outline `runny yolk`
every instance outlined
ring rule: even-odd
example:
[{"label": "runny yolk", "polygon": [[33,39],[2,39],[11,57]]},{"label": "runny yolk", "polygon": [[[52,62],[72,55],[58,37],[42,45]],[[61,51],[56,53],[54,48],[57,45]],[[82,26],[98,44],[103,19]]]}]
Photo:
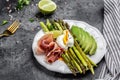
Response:
[{"label": "runny yolk", "polygon": [[66,45],[68,41],[68,30],[66,30],[65,33],[65,35],[63,39],[64,44]]},{"label": "runny yolk", "polygon": [[59,60],[63,61],[63,58],[61,57],[57,60]]}]

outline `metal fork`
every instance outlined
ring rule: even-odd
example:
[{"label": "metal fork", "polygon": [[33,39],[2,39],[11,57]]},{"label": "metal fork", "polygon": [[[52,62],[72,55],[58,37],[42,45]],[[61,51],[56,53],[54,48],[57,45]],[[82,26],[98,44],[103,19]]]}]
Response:
[{"label": "metal fork", "polygon": [[17,20],[16,20],[4,31],[1,35],[0,33],[0,37],[7,37],[15,33],[18,28],[19,28],[20,24],[21,23]]}]

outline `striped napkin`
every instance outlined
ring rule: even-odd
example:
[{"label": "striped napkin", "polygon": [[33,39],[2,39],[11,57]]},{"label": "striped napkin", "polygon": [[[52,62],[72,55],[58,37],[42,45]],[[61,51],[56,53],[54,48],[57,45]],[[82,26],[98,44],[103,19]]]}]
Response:
[{"label": "striped napkin", "polygon": [[104,37],[108,45],[107,48],[107,53],[105,55],[105,63],[103,63],[102,69],[100,74],[99,77],[100,80],[120,80],[120,0],[104,0],[104,21],[103,28],[104,26],[103,33]]}]

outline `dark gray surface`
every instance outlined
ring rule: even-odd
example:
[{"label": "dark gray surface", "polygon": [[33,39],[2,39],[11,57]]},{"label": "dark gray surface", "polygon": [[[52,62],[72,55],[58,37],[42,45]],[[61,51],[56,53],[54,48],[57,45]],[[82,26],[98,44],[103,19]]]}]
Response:
[{"label": "dark gray surface", "polygon": [[[63,74],[52,72],[46,69],[39,64],[33,56],[32,47],[31,49],[32,45],[33,39],[35,35],[40,29],[39,23],[40,21],[44,21],[48,18],[57,19],[57,18],[66,19],[71,19],[84,21],[92,25],[97,28],[102,32],[103,16],[103,6],[104,8],[103,1],[101,0],[54,0],[58,6],[58,8],[54,14],[50,16],[44,16],[40,14],[38,9],[36,5],[37,4],[39,0],[32,0],[31,4],[29,6],[25,6],[22,10],[18,12],[19,11],[12,10],[13,12],[9,14],[8,15],[8,10],[6,10],[6,8],[12,1],[12,7],[13,9],[17,0],[10,0],[10,2],[6,2],[5,0],[0,0],[0,22],[5,19],[5,20],[9,20],[9,22],[7,25],[1,26],[0,27],[0,33],[8,27],[13,21],[12,21],[10,16],[12,15],[13,17],[13,19],[18,19],[21,21],[21,25],[20,27],[15,34],[9,37],[5,37],[0,39],[0,80],[94,80],[99,77],[98,76],[101,69],[102,64],[103,60],[99,63],[97,68],[95,68],[95,75],[92,75],[89,71],[84,75],[80,75],[79,73],[76,77],[71,74]],[[35,20],[33,23],[29,22],[29,18],[34,18]]]}]

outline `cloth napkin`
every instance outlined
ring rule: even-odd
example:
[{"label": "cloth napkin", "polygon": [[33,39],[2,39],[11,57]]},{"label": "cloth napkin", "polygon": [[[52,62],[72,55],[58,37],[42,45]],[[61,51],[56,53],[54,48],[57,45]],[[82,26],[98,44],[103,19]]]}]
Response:
[{"label": "cloth napkin", "polygon": [[120,0],[104,0],[104,15],[103,34],[108,46],[107,47],[107,53],[105,55],[105,63],[103,63],[102,69],[100,73],[99,78],[101,80],[120,80]]}]

